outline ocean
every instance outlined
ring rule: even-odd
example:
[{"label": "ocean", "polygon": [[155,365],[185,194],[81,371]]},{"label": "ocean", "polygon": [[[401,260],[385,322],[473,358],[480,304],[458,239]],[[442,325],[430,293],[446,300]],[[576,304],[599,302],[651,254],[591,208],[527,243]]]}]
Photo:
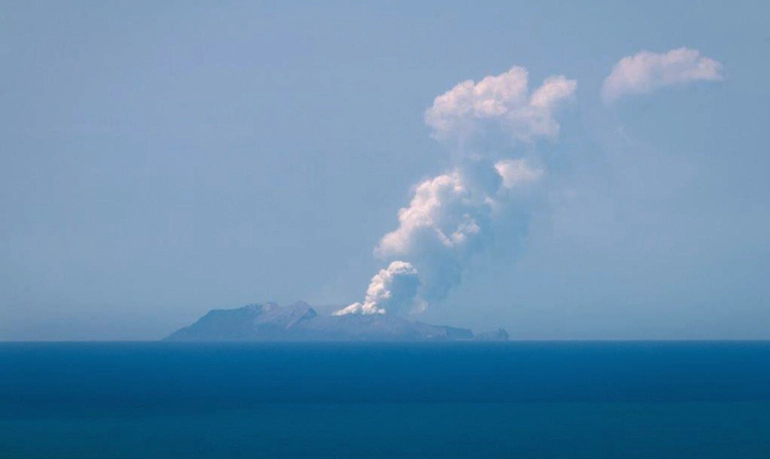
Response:
[{"label": "ocean", "polygon": [[592,458],[770,458],[770,342],[524,342],[492,343],[206,343],[0,343],[0,458]]}]

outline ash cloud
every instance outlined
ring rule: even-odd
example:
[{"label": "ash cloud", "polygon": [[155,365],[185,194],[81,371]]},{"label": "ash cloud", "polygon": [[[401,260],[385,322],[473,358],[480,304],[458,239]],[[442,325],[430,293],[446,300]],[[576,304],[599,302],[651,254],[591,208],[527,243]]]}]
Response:
[{"label": "ash cloud", "polygon": [[436,98],[425,114],[425,122],[431,130],[431,136],[446,147],[452,159],[452,166],[444,173],[424,180],[414,186],[410,203],[398,211],[398,227],[384,236],[374,250],[375,256],[391,264],[372,278],[364,300],[339,310],[334,314],[400,314],[418,312],[446,297],[450,290],[461,282],[462,275],[474,255],[482,251],[494,241],[497,224],[513,215],[526,221],[528,216],[524,194],[537,186],[546,172],[536,157],[515,157],[523,145],[530,151],[539,140],[555,140],[561,127],[556,118],[558,111],[575,96],[577,82],[560,75],[547,77],[533,92],[529,90],[527,69],[514,67],[500,75],[488,76],[477,82],[467,79]]},{"label": "ash cloud", "polygon": [[555,117],[556,112],[565,101],[573,97],[577,84],[575,80],[570,80],[563,76],[550,76],[534,91],[530,93],[528,86],[528,73],[525,68],[516,66],[506,72],[495,76],[488,76],[476,83],[471,80],[463,81],[445,93],[437,97],[432,106],[425,112],[425,122],[432,130],[432,137],[452,148],[466,149],[473,141],[486,134],[501,133],[508,137],[508,141],[532,143],[542,137],[553,138],[558,134],[560,125]]},{"label": "ash cloud", "polygon": [[420,284],[416,269],[410,263],[399,261],[394,261],[385,269],[380,270],[371,280],[363,303],[359,302],[354,303],[334,313],[334,315],[357,314],[384,314],[389,310],[399,313],[422,308],[422,304],[417,297],[418,288]]}]

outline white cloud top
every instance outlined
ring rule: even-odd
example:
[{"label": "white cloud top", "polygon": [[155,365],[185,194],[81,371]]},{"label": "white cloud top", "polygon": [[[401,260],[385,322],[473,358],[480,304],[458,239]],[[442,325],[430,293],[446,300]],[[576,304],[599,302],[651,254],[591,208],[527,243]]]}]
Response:
[{"label": "white cloud top", "polygon": [[720,81],[724,78],[722,64],[715,60],[701,55],[699,51],[686,48],[680,48],[663,53],[654,53],[647,51],[640,52],[635,55],[625,57],[615,64],[610,75],[605,79],[602,90],[602,97],[605,103],[611,103],[624,96],[650,93],[657,89],[668,86],[685,84],[697,81]]},{"label": "white cloud top", "polygon": [[522,67],[513,67],[506,72],[495,76],[487,76],[477,83],[471,80],[463,81],[447,92],[435,98],[433,105],[425,113],[426,124],[433,130],[433,137],[442,142],[462,144],[482,131],[490,123],[518,141],[531,142],[540,137],[552,137],[559,133],[559,124],[554,117],[555,110],[564,102],[574,95],[577,85],[576,80],[569,80],[563,76],[550,76],[530,95],[528,87],[528,71]]}]

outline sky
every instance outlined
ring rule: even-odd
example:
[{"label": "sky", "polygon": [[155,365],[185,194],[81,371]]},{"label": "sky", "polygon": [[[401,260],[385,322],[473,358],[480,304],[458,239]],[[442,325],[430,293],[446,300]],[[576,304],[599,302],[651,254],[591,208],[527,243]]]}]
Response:
[{"label": "sky", "polygon": [[[398,210],[414,208],[420,185],[457,173],[466,180],[478,161],[526,160],[538,186],[499,206],[512,211],[483,223],[497,205],[483,199],[457,215],[474,217],[484,242],[451,254],[453,281],[432,290],[438,274],[423,279],[411,314],[426,322],[486,329],[505,327],[514,339],[770,339],[770,191],[766,109],[770,107],[768,5],[764,2],[455,2],[10,2],[0,8],[0,340],[141,340],[161,338],[210,310],[266,301],[288,304],[301,299],[317,305],[367,305],[367,286],[393,261],[413,262],[420,275],[446,263],[424,251]],[[551,75],[573,83],[552,106],[537,103],[536,91]],[[525,82],[523,102],[495,89],[486,100],[480,81]],[[526,76],[489,81],[516,68],[524,69]],[[488,197],[484,187],[471,189],[470,197]]]}]

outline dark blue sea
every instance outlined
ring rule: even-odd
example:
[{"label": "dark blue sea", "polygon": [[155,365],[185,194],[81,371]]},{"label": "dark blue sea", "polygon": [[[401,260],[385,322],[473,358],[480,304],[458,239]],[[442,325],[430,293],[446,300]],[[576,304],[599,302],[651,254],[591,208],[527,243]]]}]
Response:
[{"label": "dark blue sea", "polygon": [[770,342],[513,342],[507,343],[326,344],[61,343],[0,343],[0,458],[588,458],[770,458]]}]

